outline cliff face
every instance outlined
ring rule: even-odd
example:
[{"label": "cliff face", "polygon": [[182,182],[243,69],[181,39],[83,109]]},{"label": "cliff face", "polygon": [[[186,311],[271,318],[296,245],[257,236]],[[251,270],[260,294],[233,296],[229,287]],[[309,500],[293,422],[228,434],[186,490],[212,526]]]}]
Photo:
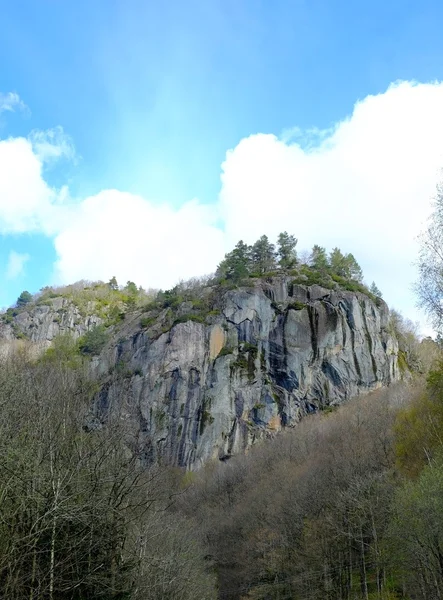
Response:
[{"label": "cliff face", "polygon": [[93,327],[102,323],[103,319],[95,314],[87,314],[88,310],[93,313],[95,307],[91,302],[91,306],[86,306],[86,310],[81,310],[67,298],[56,297],[50,299],[44,304],[31,305],[28,310],[22,310],[15,316],[0,321],[0,341],[10,341],[19,338],[24,338],[44,348],[49,347],[52,341],[56,336],[66,333],[70,333],[76,338],[80,337]]},{"label": "cliff face", "polygon": [[[365,295],[348,292],[332,292],[317,286],[307,287],[292,284],[282,277],[268,283],[258,282],[255,287],[229,291],[220,299],[221,313],[209,324],[190,321],[177,324],[169,331],[153,339],[149,331],[127,331],[127,335],[107,357],[108,365],[103,358],[97,360],[97,369],[105,370],[122,360],[134,375],[127,380],[126,394],[138,408],[146,439],[148,453],[153,459],[160,455],[174,464],[195,468],[214,456],[223,459],[247,448],[255,439],[273,434],[285,426],[292,426],[305,414],[392,382],[399,378],[397,363],[397,342],[388,332],[388,308],[383,302],[379,308]],[[101,401],[106,406],[115,401],[121,390],[111,387],[103,389]]]},{"label": "cliff face", "polygon": [[[91,367],[104,381],[96,403],[98,417],[107,407],[123,399],[136,411],[147,460],[162,460],[189,468],[197,468],[210,458],[225,460],[232,454],[243,451],[257,439],[272,435],[283,427],[295,425],[303,415],[343,401],[351,397],[388,384],[400,378],[397,363],[398,345],[388,330],[389,309],[382,301],[378,307],[365,294],[296,285],[284,276],[257,282],[251,287],[225,291],[215,290],[219,311],[212,311],[203,322],[183,319],[166,331],[162,325],[167,315],[167,308],[145,328],[140,327],[140,313],[129,314],[101,355],[93,359]],[[68,330],[79,336],[98,319],[86,322],[72,315],[73,309],[61,304],[65,321],[55,322],[50,318],[57,309],[50,309],[42,316],[24,312],[16,325],[3,325],[0,336],[13,336],[17,326],[28,337],[43,344],[52,338],[55,331]],[[116,383],[110,374],[122,366],[126,375]],[[180,307],[178,312],[186,313],[187,307]]]}]

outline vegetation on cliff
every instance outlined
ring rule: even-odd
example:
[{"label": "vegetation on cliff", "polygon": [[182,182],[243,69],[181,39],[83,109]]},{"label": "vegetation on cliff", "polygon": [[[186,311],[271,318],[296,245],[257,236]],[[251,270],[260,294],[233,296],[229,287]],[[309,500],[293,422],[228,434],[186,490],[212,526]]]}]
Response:
[{"label": "vegetation on cliff", "polygon": [[2,316],[4,323],[11,323],[14,317],[37,306],[51,306],[51,299],[62,298],[77,308],[80,314],[85,316],[93,314],[103,319],[108,326],[123,320],[126,312],[143,307],[147,310],[154,308],[176,308],[185,301],[194,302],[194,308],[204,308],[202,300],[202,289],[213,286],[248,285],[248,280],[281,275],[286,275],[292,278],[293,282],[306,285],[320,285],[330,289],[341,289],[365,293],[374,299],[381,298],[382,294],[373,282],[370,287],[363,284],[363,272],[352,253],[343,254],[339,248],[335,248],[328,254],[325,248],[315,245],[310,253],[304,253],[304,259],[299,259],[296,251],[297,239],[292,235],[285,232],[279,234],[277,244],[272,244],[266,235],[261,236],[252,246],[240,241],[231,252],[227,253],[213,275],[193,279],[187,282],[181,282],[169,290],[145,290],[129,280],[124,286],[119,285],[114,276],[108,283],[81,281],[65,287],[45,287],[33,296],[27,291],[23,291],[18,298],[15,307],[11,307]]}]

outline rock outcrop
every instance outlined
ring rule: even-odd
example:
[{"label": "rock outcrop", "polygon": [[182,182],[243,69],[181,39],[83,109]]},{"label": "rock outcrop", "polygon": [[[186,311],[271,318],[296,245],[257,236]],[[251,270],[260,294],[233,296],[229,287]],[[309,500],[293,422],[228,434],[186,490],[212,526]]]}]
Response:
[{"label": "rock outcrop", "polygon": [[[383,301],[373,302],[366,294],[343,291],[333,291],[317,286],[305,286],[292,283],[290,278],[281,276],[265,280],[256,280],[251,287],[212,290],[217,296],[218,311],[212,311],[203,321],[180,319],[167,330],[162,325],[169,309],[165,310],[143,328],[140,324],[140,313],[136,311],[128,315],[100,356],[94,358],[90,367],[103,382],[96,409],[99,419],[106,409],[123,398],[135,410],[147,460],[160,460],[194,470],[211,458],[225,460],[235,453],[242,452],[258,439],[273,435],[283,427],[294,426],[303,415],[340,403],[351,397],[389,384],[399,378],[397,341],[389,331],[389,310]],[[18,315],[12,325],[3,325],[0,336],[13,338],[18,327],[31,340],[45,344],[61,331],[71,331],[77,336],[101,320],[94,317],[83,318],[62,302],[60,306]],[[124,364],[124,377],[110,376]],[[186,313],[187,308],[180,307],[178,312]],[[54,320],[54,314],[60,314],[60,321]]]},{"label": "rock outcrop", "polygon": [[0,340],[13,340],[17,338],[24,338],[44,348],[50,346],[53,339],[59,335],[70,332],[77,339],[93,327],[102,323],[103,319],[93,313],[95,307],[93,303],[82,310],[67,298],[56,297],[48,300],[43,304],[32,304],[29,308],[18,311],[17,315],[6,320],[0,321]]}]

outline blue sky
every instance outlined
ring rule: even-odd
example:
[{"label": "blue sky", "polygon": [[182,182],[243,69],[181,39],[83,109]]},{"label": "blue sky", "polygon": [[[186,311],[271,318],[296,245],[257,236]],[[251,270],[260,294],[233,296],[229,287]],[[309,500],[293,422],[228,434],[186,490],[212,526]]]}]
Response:
[{"label": "blue sky", "polygon": [[[58,195],[51,202],[66,205],[68,216],[50,226],[1,226],[0,306],[10,305],[24,287],[33,292],[47,284],[75,277],[106,278],[114,260],[120,278],[137,278],[137,273],[124,265],[139,265],[128,249],[144,256],[138,282],[152,288],[209,269],[195,240],[212,245],[207,257],[216,263],[238,234],[246,239],[268,223],[263,216],[254,221],[259,200],[251,196],[254,186],[232,182],[247,154],[246,171],[263,162],[252,158],[261,142],[257,134],[270,134],[287,141],[287,131],[301,130],[288,142],[304,148],[307,130],[336,128],[354,115],[356,102],[385,93],[395,81],[428,83],[443,80],[443,3],[436,1],[374,1],[369,3],[327,0],[284,1],[236,0],[156,3],[138,0],[45,1],[0,2],[2,29],[0,44],[0,93],[16,92],[28,109],[3,110],[0,115],[0,139],[31,139],[33,152],[40,160],[42,181]],[[345,247],[355,239],[342,234],[338,225],[336,243],[318,227],[319,243],[342,246],[356,255],[380,285],[388,278],[385,265],[373,261],[366,247]],[[63,127],[63,136],[49,138],[53,147],[69,146],[69,151],[57,151],[58,160],[36,151],[35,132],[53,131]],[[299,226],[295,210],[293,225],[283,215],[279,224],[298,235],[301,247],[308,247],[316,228],[302,219]],[[409,286],[414,274],[405,272],[396,287],[404,286],[404,295],[391,293],[392,301],[407,313],[414,305]],[[116,232],[99,246],[85,243],[100,225],[99,211],[105,211],[104,226]],[[426,186],[422,181],[433,174],[419,172],[416,202],[427,203],[436,177]],[[113,188],[130,195],[98,201],[87,200]],[[105,243],[121,245],[122,260],[108,257]],[[22,268],[8,269],[11,251],[23,256]],[[240,190],[245,191],[249,204],[236,215]],[[14,202],[14,182],[9,182],[2,202]],[[438,149],[432,141],[432,164],[434,171],[439,163]],[[279,210],[278,184],[268,201]],[[186,243],[188,268],[177,258]],[[429,99],[423,98],[418,108],[413,100],[411,110],[424,111]],[[410,90],[398,97],[399,106],[407,106]],[[139,240],[145,235],[156,243],[145,247]],[[85,263],[71,256],[78,246]],[[131,235],[131,217],[137,224],[137,234]],[[279,167],[269,175],[277,184]],[[37,181],[22,171],[31,185]],[[199,206],[187,206],[195,198]],[[367,118],[379,114],[377,107]],[[304,204],[303,196],[293,200]],[[216,214],[206,214],[211,206]]]}]

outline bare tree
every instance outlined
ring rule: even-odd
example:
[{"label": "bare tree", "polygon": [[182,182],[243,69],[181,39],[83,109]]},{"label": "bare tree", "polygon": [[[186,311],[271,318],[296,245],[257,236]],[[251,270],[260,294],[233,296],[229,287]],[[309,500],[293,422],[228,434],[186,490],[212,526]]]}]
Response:
[{"label": "bare tree", "polygon": [[428,228],[422,235],[420,239],[420,251],[418,264],[419,270],[419,279],[415,287],[418,298],[419,305],[425,310],[436,330],[441,330],[443,323],[443,184],[437,187],[437,193],[434,204],[434,209],[430,218]]}]

